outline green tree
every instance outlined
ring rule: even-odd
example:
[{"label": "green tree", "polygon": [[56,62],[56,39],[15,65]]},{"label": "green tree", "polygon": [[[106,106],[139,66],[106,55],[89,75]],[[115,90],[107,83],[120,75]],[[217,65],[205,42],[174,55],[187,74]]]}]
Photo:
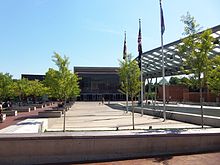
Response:
[{"label": "green tree", "polygon": [[11,98],[13,94],[12,85],[13,84],[12,75],[11,75],[8,73],[0,73],[0,101],[6,101]]},{"label": "green tree", "polygon": [[135,60],[131,60],[131,55],[128,55],[128,59],[124,61],[120,61],[120,67],[118,71],[120,79],[120,82],[121,86],[120,86],[122,93],[124,93],[128,92],[129,97],[130,96],[132,103],[132,119],[133,129],[135,129],[134,124],[134,98],[139,94],[141,85],[140,78],[140,70],[136,61]]},{"label": "green tree", "polygon": [[37,97],[41,97],[47,94],[47,89],[44,85],[43,83],[38,80],[32,80],[34,81],[29,81],[29,85],[30,89],[29,95],[33,97],[34,101],[35,103],[37,98]]},{"label": "green tree", "polygon": [[61,100],[64,101],[68,99],[77,97],[80,93],[79,83],[79,79],[77,75],[71,72],[72,71],[68,69],[69,65],[69,59],[65,55],[63,59],[58,53],[54,53],[53,60],[57,66],[58,68],[58,70],[57,70],[50,68],[46,74],[44,82],[49,89],[50,96]]},{"label": "green tree", "polygon": [[59,71],[55,70],[56,69],[49,68],[49,69],[46,73],[44,82],[45,86],[49,87],[48,88],[48,92],[49,96],[57,99],[61,98],[60,92],[59,81]]},{"label": "green tree", "polygon": [[[69,59],[65,55],[63,59],[59,54],[55,52],[52,58],[53,58],[52,61],[55,62],[55,63],[58,68],[58,70],[52,69],[50,68],[46,74],[45,81],[46,86],[49,88],[49,91],[52,97],[57,98],[62,101],[64,102],[64,106],[66,109],[66,103],[67,99],[73,98],[79,95],[80,92],[78,80],[78,76],[73,73],[68,69],[69,65]],[[65,131],[65,117],[66,113],[64,110],[64,122],[63,131]]]},{"label": "green tree", "polygon": [[[183,34],[187,36],[187,37],[182,40],[182,44],[178,46],[179,53],[185,58],[185,62],[184,60],[183,62],[185,73],[189,74],[193,74],[194,78],[198,80],[200,92],[201,117],[201,123],[203,128],[203,103],[202,92],[202,88],[206,79],[206,77],[208,69],[208,56],[209,52],[213,49],[213,38],[211,35],[211,30],[205,30],[202,34],[198,33],[200,29],[199,26],[194,18],[188,12],[187,15],[182,17],[181,20],[185,25],[184,32]],[[203,80],[202,78],[203,75]]]},{"label": "green tree", "polygon": [[177,77],[171,77],[169,81],[169,84],[174,85],[182,84],[181,83],[181,79],[180,79]]},{"label": "green tree", "polygon": [[209,70],[207,75],[208,87],[211,91],[213,93],[217,96],[219,97],[220,95],[220,56],[215,56],[214,58],[210,60]]},{"label": "green tree", "polygon": [[31,89],[29,82],[29,80],[25,78],[22,78],[22,79],[14,81],[13,86],[13,92],[15,97],[19,97],[19,101],[22,102],[23,102],[26,97],[26,100],[28,95],[29,97]]}]

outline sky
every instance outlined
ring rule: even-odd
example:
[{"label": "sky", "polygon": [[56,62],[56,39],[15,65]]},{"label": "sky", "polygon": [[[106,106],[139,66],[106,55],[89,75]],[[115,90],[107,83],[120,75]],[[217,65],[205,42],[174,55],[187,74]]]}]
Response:
[{"label": "sky", "polygon": [[[9,73],[15,78],[20,78],[22,74],[44,74],[51,68],[57,69],[55,64],[52,60],[53,53],[57,52],[63,57],[65,54],[69,58],[70,64],[68,68],[72,70],[74,66],[84,66],[97,67],[101,66],[112,67],[118,67],[123,54],[124,30],[127,34],[127,50],[135,58],[138,53],[137,45],[138,29],[138,20],[141,19],[142,29],[142,42],[143,52],[153,49],[160,46],[160,15],[159,0],[0,0],[0,72]],[[163,11],[165,24],[164,44],[170,43],[183,37],[184,24],[180,20],[182,16],[189,12],[204,29],[210,28],[220,24],[220,0],[162,0]]]}]

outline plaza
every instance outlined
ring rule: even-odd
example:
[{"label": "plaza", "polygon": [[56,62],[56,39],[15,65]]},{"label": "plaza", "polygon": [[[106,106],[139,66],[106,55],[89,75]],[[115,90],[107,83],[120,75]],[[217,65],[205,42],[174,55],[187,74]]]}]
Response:
[{"label": "plaza", "polygon": [[[125,108],[119,104],[121,102],[111,102],[111,104],[103,104],[103,105],[99,102],[76,102],[71,109],[67,111],[66,116],[66,130],[69,131],[115,131],[116,129],[121,130],[131,130],[132,128],[131,112],[126,113]],[[165,129],[188,128],[199,128],[202,126],[171,120],[166,120],[164,123],[162,118],[152,116],[144,115],[142,117],[140,113],[135,113],[135,129],[142,130],[149,129],[150,125],[154,129]],[[63,117],[61,118],[48,118],[48,131],[63,131]]]}]

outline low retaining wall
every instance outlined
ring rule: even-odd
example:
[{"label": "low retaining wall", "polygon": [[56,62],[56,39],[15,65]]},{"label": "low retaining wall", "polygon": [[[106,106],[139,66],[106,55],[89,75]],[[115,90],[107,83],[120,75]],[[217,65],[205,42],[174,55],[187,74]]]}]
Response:
[{"label": "low retaining wall", "polygon": [[[195,124],[201,125],[201,115],[185,113],[177,112],[166,111],[166,118],[169,119],[185,122]],[[215,127],[220,127],[220,117],[206,116],[205,114],[203,118],[204,122],[204,125]],[[155,110],[144,108],[144,114],[150,115],[154,116],[163,117],[163,111],[161,110]],[[141,108],[139,107],[135,107],[135,112],[141,113]]]},{"label": "low retaining wall", "polygon": [[[197,114],[199,115],[201,114],[201,110],[200,106],[188,106],[174,105],[174,106],[167,104],[166,106],[166,110],[171,111],[173,111],[183,113]],[[210,108],[212,107],[203,106],[203,109],[204,115],[220,117],[220,107],[216,107]],[[158,110],[163,110],[163,106],[159,105],[160,106],[156,105],[156,106],[151,105],[147,105],[146,108],[154,109],[155,107]]]},{"label": "low retaining wall", "polygon": [[115,133],[106,132],[107,135],[98,135],[91,132],[89,136],[85,133],[75,133],[33,134],[19,134],[15,136],[13,135],[1,135],[0,140],[0,164],[37,164],[50,163],[75,162],[96,161],[107,160],[128,159],[159,155],[176,154],[184,154],[216,151],[220,151],[220,133],[206,133],[184,134],[172,133],[168,134],[158,133],[145,133],[141,134],[140,132],[128,133],[122,133],[118,135]]}]

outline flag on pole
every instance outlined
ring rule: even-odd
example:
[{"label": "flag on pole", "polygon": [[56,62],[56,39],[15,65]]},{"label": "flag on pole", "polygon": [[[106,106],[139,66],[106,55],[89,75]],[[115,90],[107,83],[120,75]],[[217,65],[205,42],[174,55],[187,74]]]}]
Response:
[{"label": "flag on pole", "polygon": [[142,41],[141,32],[141,21],[139,18],[139,27],[138,40],[138,50],[139,54],[138,58],[139,62],[139,68],[141,68],[141,62],[142,48],[142,43],[141,39]]},{"label": "flag on pole", "polygon": [[123,59],[125,60],[127,56],[127,52],[126,39],[126,30],[124,34],[125,35],[124,38],[124,42],[123,55]]},{"label": "flag on pole", "polygon": [[164,21],[163,11],[162,7],[161,0],[160,1],[160,8],[161,16],[160,14],[161,18],[161,34],[163,35],[165,30],[165,26]]}]

